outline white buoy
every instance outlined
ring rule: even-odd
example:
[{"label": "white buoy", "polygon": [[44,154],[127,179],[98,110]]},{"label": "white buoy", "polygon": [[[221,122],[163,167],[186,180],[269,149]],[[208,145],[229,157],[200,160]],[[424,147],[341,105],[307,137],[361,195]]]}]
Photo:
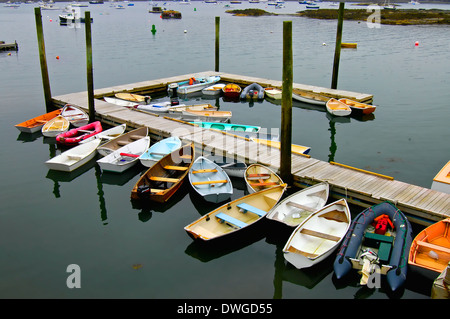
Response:
[{"label": "white buoy", "polygon": [[187,33],[187,30],[184,30],[184,33]]}]

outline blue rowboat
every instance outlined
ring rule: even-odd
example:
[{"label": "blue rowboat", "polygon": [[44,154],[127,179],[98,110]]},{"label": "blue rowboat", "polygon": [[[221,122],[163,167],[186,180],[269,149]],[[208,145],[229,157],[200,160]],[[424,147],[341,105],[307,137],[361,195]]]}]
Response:
[{"label": "blue rowboat", "polygon": [[141,164],[147,167],[151,167],[166,155],[181,147],[181,140],[177,137],[169,137],[156,143],[149,147],[147,151],[142,154],[139,158]]},{"label": "blue rowboat", "polygon": [[211,85],[220,81],[220,76],[209,76],[207,77],[193,77],[185,81],[180,82],[176,83],[178,85],[177,92],[180,94],[186,94],[195,92],[200,91],[205,88]]}]

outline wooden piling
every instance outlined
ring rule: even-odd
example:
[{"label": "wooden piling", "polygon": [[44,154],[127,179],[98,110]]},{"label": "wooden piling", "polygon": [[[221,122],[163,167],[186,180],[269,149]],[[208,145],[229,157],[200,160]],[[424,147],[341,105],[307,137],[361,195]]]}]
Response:
[{"label": "wooden piling", "polygon": [[292,21],[283,21],[283,58],[282,91],[281,120],[281,132],[280,139],[281,143],[280,148],[280,176],[284,182],[290,184],[292,179],[291,169],[292,147],[291,148],[292,140],[292,102],[293,80],[293,66],[292,43]]},{"label": "wooden piling", "polygon": [[215,19],[215,71],[218,72],[219,72],[219,58],[220,34],[220,17],[216,16]]},{"label": "wooden piling", "polygon": [[88,94],[89,118],[89,122],[95,121],[95,115],[94,92],[94,82],[93,78],[92,55],[92,48],[91,25],[91,21],[90,12],[86,10],[85,15],[85,27],[86,47],[86,51],[87,73],[87,88]]},{"label": "wooden piling", "polygon": [[47,112],[51,111],[53,107],[51,92],[48,71],[45,50],[45,44],[44,40],[42,20],[41,9],[40,7],[35,7],[35,17],[37,36],[39,52],[41,71],[44,93],[45,103]]},{"label": "wooden piling", "polygon": [[343,22],[344,10],[345,2],[340,2],[338,16],[338,21],[336,39],[336,43],[334,60],[333,69],[331,88],[332,89],[337,89],[338,74],[339,68],[340,57],[341,47],[342,36]]}]

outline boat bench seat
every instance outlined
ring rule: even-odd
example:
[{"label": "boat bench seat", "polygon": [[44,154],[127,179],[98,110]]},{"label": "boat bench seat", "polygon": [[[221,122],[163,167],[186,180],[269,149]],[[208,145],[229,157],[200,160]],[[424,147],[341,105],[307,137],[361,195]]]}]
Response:
[{"label": "boat bench seat", "polygon": [[82,156],[73,154],[74,155],[67,155],[68,159],[72,160],[76,160],[77,161],[82,159],[83,158]]},{"label": "boat bench seat", "polygon": [[295,207],[309,212],[313,212],[316,210],[312,208],[307,206],[303,205],[290,201],[289,201],[285,204],[292,207]]},{"label": "boat bench seat", "polygon": [[436,250],[444,252],[448,254],[450,254],[450,249],[445,247],[441,246],[426,242],[422,241],[417,241],[417,245],[420,246]]},{"label": "boat bench seat", "polygon": [[171,170],[175,170],[184,171],[188,169],[188,167],[182,166],[175,166],[168,165],[164,166],[164,169]]},{"label": "boat bench seat", "polygon": [[300,232],[304,234],[320,238],[337,242],[338,242],[342,239],[340,237],[312,230],[304,228],[300,231]]},{"label": "boat bench seat", "polygon": [[265,216],[268,213],[265,211],[250,205],[246,203],[242,203],[237,205],[237,207],[241,209],[243,213],[247,213],[245,212],[249,211],[260,216],[261,217]]},{"label": "boat bench seat", "polygon": [[219,219],[221,222],[225,222],[232,225],[230,226],[233,226],[238,228],[242,228],[249,225],[231,216],[221,212],[217,214],[214,216]]},{"label": "boat bench seat", "polygon": [[175,183],[179,181],[179,179],[177,178],[160,177],[158,177],[160,176],[152,176],[151,175],[150,180],[157,181],[168,182]]},{"label": "boat bench seat", "polygon": [[194,174],[201,173],[213,173],[218,171],[215,169],[198,169],[200,170],[196,170],[190,171]]}]

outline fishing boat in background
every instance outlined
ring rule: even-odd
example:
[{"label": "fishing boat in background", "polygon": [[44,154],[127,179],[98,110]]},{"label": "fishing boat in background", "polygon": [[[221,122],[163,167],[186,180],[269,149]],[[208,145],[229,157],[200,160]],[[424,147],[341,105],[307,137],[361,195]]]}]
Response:
[{"label": "fishing boat in background", "polygon": [[352,114],[361,115],[370,114],[374,112],[376,108],[376,106],[360,102],[355,101],[348,99],[343,98],[339,99],[339,101],[347,105],[351,108]]},{"label": "fishing boat in background", "polygon": [[326,182],[321,182],[303,189],[285,198],[272,209],[266,216],[266,218],[279,222],[280,222],[292,227],[296,227],[312,214],[318,210],[324,207],[327,202],[329,194],[329,184]]},{"label": "fishing boat in background", "polygon": [[124,133],[126,129],[126,124],[121,124],[105,130],[103,130],[99,133],[87,138],[79,142],[81,143],[85,143],[90,141],[94,139],[101,139],[103,144],[104,141],[109,141],[113,139],[118,137]]},{"label": "fishing boat in background", "polygon": [[445,193],[446,193],[450,194],[450,161],[448,161],[433,179],[431,187],[431,189]]},{"label": "fishing boat in background", "polygon": [[260,100],[264,99],[265,92],[263,87],[257,83],[252,83],[243,89],[240,95],[241,100],[242,99],[253,100]]},{"label": "fishing boat in background", "polygon": [[233,193],[233,187],[230,179],[227,173],[218,165],[209,159],[202,156],[199,156],[194,162],[188,174],[189,181],[194,190],[208,202],[219,203],[229,199]]},{"label": "fishing boat in background", "polygon": [[234,99],[239,99],[242,89],[239,85],[232,83],[228,83],[230,84],[225,85],[222,89],[223,94],[225,98]]},{"label": "fishing boat in background", "polygon": [[41,130],[45,123],[59,115],[60,115],[61,111],[61,109],[56,109],[58,110],[53,111],[40,115],[28,120],[21,123],[15,125],[15,126],[19,131],[32,134]]},{"label": "fishing boat in background", "polygon": [[96,150],[99,145],[100,145],[101,141],[100,139],[96,139],[87,143],[81,144],[69,149],[45,162],[46,165],[49,169],[54,170],[69,172],[71,172],[77,169],[87,163],[95,157],[97,153]]},{"label": "fishing boat in background", "polygon": [[221,167],[229,176],[233,177],[244,178],[244,175],[247,168],[247,164],[241,160],[229,158],[225,156],[213,155],[209,155],[208,158]]},{"label": "fishing boat in background", "polygon": [[351,227],[340,247],[333,266],[336,277],[340,279],[350,272],[351,269],[355,269],[361,273],[360,285],[366,285],[370,277],[375,271],[379,271],[382,275],[386,275],[387,281],[393,292],[403,285],[406,279],[408,265],[408,261],[407,257],[410,250],[412,239],[412,229],[410,224],[406,217],[396,206],[386,200],[385,202],[369,207],[356,216],[352,222]]},{"label": "fishing boat in background", "polygon": [[261,220],[278,202],[282,196],[286,188],[286,184],[282,184],[259,192],[253,193],[227,203],[201,217],[184,228],[190,237],[203,241],[217,240],[226,236],[243,230]]},{"label": "fishing boat in background", "polygon": [[273,187],[284,183],[282,180],[274,171],[267,167],[263,165],[255,163],[248,166],[245,172],[244,176],[247,187],[249,193],[257,192],[265,189],[269,187]]},{"label": "fishing boat in background", "polygon": [[264,89],[264,91],[267,97],[277,100],[281,99],[282,97],[282,91],[276,88],[270,87],[268,87]]},{"label": "fishing boat in background", "polygon": [[151,102],[151,97],[137,94],[129,93],[116,93],[115,96],[116,98],[130,102],[132,102],[138,104],[149,104],[150,100]]},{"label": "fishing boat in background", "polygon": [[66,104],[63,108],[60,115],[66,118],[70,123],[71,124],[76,127],[80,127],[88,124],[89,122],[89,117],[87,113],[80,108],[74,106],[69,104]]},{"label": "fishing boat in background", "polygon": [[135,184],[131,192],[131,199],[138,199],[155,201],[161,203],[167,202],[176,192],[181,186],[189,171],[193,164],[195,156],[195,148],[193,143],[183,146],[166,155],[144,173]]},{"label": "fishing boat in background", "polygon": [[326,104],[326,108],[329,113],[336,116],[346,116],[350,115],[352,111],[350,107],[348,105],[333,98],[330,98]]},{"label": "fishing boat in background", "polygon": [[141,127],[123,134],[107,142],[98,148],[99,155],[106,156],[111,153],[132,142],[140,139],[148,135],[148,127]]},{"label": "fishing boat in background", "polygon": [[181,140],[177,136],[173,136],[161,140],[154,144],[149,147],[149,149],[140,156],[139,159],[142,165],[146,167],[151,167],[155,164],[161,159],[168,154],[171,153],[182,146]]},{"label": "fishing boat in background", "polygon": [[219,81],[220,81],[220,76],[209,76],[205,77],[193,77],[185,81],[178,82],[177,85],[178,85],[177,92],[180,94],[187,94],[195,92],[202,91],[203,89],[212,85]]},{"label": "fishing boat in background", "polygon": [[103,131],[102,126],[100,121],[96,121],[86,125],[74,128],[67,131],[56,136],[56,143],[69,146],[73,146],[78,144],[82,141],[95,135]]},{"label": "fishing boat in background", "polygon": [[225,87],[225,84],[223,83],[217,83],[202,89],[202,93],[206,95],[217,96],[215,95],[220,95],[222,92],[223,87]]},{"label": "fishing boat in background", "polygon": [[65,132],[69,129],[70,123],[66,118],[60,115],[57,116],[50,120],[45,124],[42,127],[41,131],[44,136],[49,137],[55,137],[60,134]]},{"label": "fishing boat in background", "polygon": [[301,223],[296,228],[283,248],[284,258],[298,269],[310,267],[322,261],[333,253],[338,247],[348,230],[351,222],[351,216],[349,207],[345,199],[341,199],[325,206],[309,216]]}]

